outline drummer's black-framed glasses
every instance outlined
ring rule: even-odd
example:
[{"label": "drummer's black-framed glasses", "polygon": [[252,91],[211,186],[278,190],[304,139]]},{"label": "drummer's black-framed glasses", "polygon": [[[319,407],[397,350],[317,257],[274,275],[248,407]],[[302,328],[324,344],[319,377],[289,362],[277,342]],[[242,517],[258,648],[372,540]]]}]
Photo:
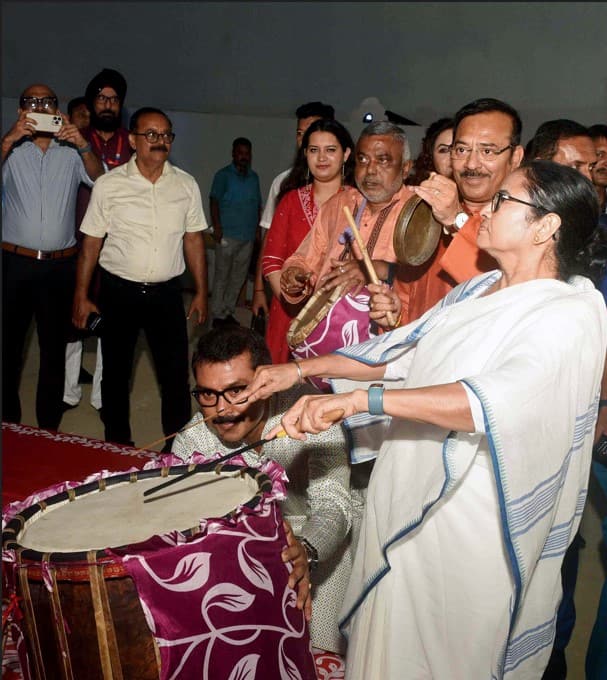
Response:
[{"label": "drummer's black-framed glasses", "polygon": [[205,387],[196,387],[191,392],[192,396],[196,399],[199,404],[204,407],[212,407],[217,405],[219,398],[222,397],[230,404],[236,405],[246,403],[246,400],[239,399],[240,395],[249,385],[234,385],[220,391]]},{"label": "drummer's black-framed glasses", "polygon": [[505,190],[500,190],[495,193],[492,200],[491,207],[492,212],[495,213],[504,201],[513,201],[536,209],[545,212],[549,212],[547,209],[541,206],[512,196]]}]

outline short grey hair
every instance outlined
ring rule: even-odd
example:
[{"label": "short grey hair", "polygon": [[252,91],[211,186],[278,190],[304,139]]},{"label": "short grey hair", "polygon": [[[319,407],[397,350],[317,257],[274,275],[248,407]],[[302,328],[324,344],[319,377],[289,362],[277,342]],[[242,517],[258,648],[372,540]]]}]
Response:
[{"label": "short grey hair", "polygon": [[359,140],[365,137],[376,136],[389,136],[393,137],[402,145],[403,151],[403,155],[402,160],[403,164],[411,159],[411,153],[409,143],[406,135],[403,129],[393,123],[386,121],[377,121],[371,123],[364,128],[359,136]]}]

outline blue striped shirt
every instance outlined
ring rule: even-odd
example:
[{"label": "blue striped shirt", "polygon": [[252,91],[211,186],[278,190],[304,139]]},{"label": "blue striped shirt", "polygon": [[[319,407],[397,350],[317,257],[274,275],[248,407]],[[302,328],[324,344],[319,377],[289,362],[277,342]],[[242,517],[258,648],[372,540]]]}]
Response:
[{"label": "blue striped shirt", "polygon": [[64,249],[75,245],[75,216],[77,192],[81,181],[91,187],[93,183],[86,173],[82,159],[74,147],[58,143],[53,139],[45,153],[32,141],[26,140],[11,150],[3,165],[2,172],[3,185],[2,202],[3,241],[35,250],[51,251]]}]

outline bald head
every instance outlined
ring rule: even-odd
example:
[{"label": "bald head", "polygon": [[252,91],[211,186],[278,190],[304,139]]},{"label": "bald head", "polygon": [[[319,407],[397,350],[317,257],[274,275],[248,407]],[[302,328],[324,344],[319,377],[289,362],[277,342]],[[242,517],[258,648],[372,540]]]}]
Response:
[{"label": "bald head", "polygon": [[22,92],[21,97],[25,97],[32,96],[41,97],[48,96],[57,98],[55,92],[48,86],[44,84],[38,83],[40,84],[33,84],[29,86]]}]

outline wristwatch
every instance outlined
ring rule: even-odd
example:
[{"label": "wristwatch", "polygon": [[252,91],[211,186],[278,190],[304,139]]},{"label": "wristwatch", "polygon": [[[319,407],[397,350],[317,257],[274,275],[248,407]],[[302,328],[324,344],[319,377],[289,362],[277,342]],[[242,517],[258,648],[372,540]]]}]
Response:
[{"label": "wristwatch", "polygon": [[368,412],[372,415],[384,415],[383,404],[384,385],[380,383],[372,383],[368,389]]},{"label": "wristwatch", "polygon": [[314,571],[318,566],[319,561],[318,554],[317,550],[313,547],[307,539],[301,536],[296,536],[297,540],[302,544],[306,552],[307,556],[308,565],[310,572]]},{"label": "wristwatch", "polygon": [[446,234],[450,234],[455,232],[462,228],[470,217],[465,211],[461,211],[456,214],[454,222],[452,224],[443,226],[443,229]]}]

